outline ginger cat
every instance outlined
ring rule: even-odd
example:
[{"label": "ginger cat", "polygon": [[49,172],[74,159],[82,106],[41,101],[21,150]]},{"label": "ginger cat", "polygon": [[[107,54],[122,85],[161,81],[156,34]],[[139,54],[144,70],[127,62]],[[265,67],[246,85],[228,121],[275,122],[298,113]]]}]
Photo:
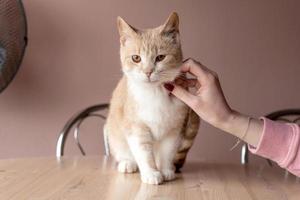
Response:
[{"label": "ginger cat", "polygon": [[173,180],[175,177],[175,166],[178,170],[183,165],[188,151],[191,147],[194,139],[198,131],[200,121],[198,116],[182,102],[170,94],[164,87],[164,83],[170,82],[180,75],[180,70],[179,68],[182,63],[182,53],[179,35],[179,19],[177,13],[172,13],[164,24],[156,28],[144,30],[139,30],[126,23],[122,18],[118,17],[117,22],[120,38],[120,54],[122,66],[122,70],[124,74],[113,93],[106,125],[104,127],[104,133],[107,137],[111,153],[118,163],[118,171],[125,173],[134,173],[139,169],[142,182],[150,184],[159,184],[165,181]]}]

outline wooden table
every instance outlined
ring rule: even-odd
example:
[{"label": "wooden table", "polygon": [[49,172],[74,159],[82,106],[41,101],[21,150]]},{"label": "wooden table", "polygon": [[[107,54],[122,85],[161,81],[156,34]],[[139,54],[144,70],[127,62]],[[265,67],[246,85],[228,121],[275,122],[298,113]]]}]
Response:
[{"label": "wooden table", "polygon": [[13,159],[0,161],[0,200],[8,200],[12,199],[17,200],[85,200],[101,200],[108,199],[115,200],[138,199],[161,199],[165,200],[186,199],[234,199],[241,200],[245,199],[268,200],[300,199],[300,181],[293,176],[284,177],[284,172],[276,167],[271,168],[267,165],[259,166],[244,166],[232,164],[225,164],[193,162],[188,162],[175,181],[165,183],[159,186],[149,185],[141,183],[138,173],[134,174],[122,174],[117,172],[115,165],[111,158],[101,157],[80,157],[76,158],[65,158],[58,161],[54,158]]}]

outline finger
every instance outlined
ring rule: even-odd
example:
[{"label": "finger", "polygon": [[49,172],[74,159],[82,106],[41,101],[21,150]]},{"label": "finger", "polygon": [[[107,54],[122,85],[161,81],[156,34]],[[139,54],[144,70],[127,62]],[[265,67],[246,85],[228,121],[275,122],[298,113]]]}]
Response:
[{"label": "finger", "polygon": [[199,81],[204,80],[206,79],[208,71],[207,68],[200,63],[191,59],[187,59],[189,60],[185,61],[181,67],[181,71],[184,72],[189,72],[194,75],[196,76]]},{"label": "finger", "polygon": [[175,79],[174,83],[177,85],[182,86],[180,87],[187,88],[188,86],[186,80],[185,80],[182,78],[178,78],[176,79]]},{"label": "finger", "polygon": [[188,105],[191,106],[193,101],[196,97],[197,96],[195,96],[180,86],[174,84],[174,88],[171,93],[178,98],[184,102]]},{"label": "finger", "polygon": [[197,79],[188,79],[184,77],[180,77],[174,80],[175,84],[179,85],[185,88],[188,87],[197,87],[198,89],[199,83]]},{"label": "finger", "polygon": [[194,87],[198,88],[200,85],[198,80],[196,79],[187,79],[186,82],[188,87]]}]

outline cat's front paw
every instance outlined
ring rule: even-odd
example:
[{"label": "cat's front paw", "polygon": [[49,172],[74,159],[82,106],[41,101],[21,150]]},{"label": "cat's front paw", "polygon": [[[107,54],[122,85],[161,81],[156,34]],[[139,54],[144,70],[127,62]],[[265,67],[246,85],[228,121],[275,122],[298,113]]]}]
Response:
[{"label": "cat's front paw", "polygon": [[170,169],[166,169],[161,171],[164,179],[166,181],[170,181],[175,179],[176,178],[176,174],[175,174],[174,170]]},{"label": "cat's front paw", "polygon": [[124,161],[120,161],[118,164],[118,171],[124,173],[132,173],[136,172],[138,168],[136,163],[132,161],[126,160],[122,160]]},{"label": "cat's front paw", "polygon": [[163,181],[163,177],[161,173],[158,171],[156,171],[152,170],[154,171],[149,171],[141,173],[141,178],[142,182],[149,184],[152,184],[157,185],[162,183]]}]

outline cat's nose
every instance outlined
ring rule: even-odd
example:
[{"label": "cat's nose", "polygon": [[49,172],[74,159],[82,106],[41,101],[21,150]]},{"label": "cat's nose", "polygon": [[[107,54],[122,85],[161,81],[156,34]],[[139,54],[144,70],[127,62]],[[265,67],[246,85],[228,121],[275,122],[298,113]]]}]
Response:
[{"label": "cat's nose", "polygon": [[145,72],[146,75],[149,79],[152,73],[153,73],[153,69],[146,71]]}]

